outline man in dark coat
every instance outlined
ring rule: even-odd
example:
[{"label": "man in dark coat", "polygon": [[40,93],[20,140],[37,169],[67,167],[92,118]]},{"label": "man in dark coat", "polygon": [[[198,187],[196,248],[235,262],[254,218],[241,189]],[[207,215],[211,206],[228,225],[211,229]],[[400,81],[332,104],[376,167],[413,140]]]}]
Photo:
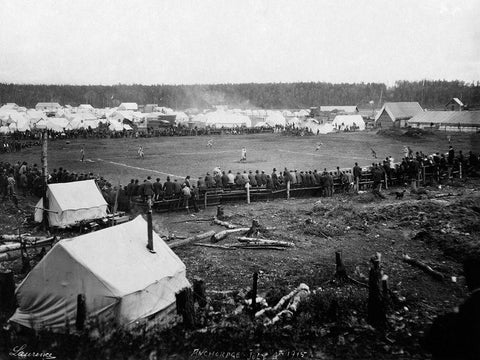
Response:
[{"label": "man in dark coat", "polygon": [[225,171],[222,171],[222,175],[221,179],[222,187],[224,188],[228,188],[229,186],[229,178],[227,174],[226,175]]},{"label": "man in dark coat", "polygon": [[167,179],[163,186],[164,196],[165,199],[171,199],[173,196],[175,192],[175,187],[169,176],[167,176]]}]

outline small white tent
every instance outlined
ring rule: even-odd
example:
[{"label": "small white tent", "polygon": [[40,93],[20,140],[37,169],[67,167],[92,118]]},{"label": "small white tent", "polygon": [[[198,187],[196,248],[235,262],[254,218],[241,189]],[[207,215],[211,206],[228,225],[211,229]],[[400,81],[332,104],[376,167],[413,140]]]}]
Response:
[{"label": "small white tent", "polygon": [[[101,218],[107,215],[107,204],[96,184],[94,180],[85,180],[83,181],[49,184],[47,188],[47,197],[49,204],[48,219],[51,226],[63,228],[73,225],[80,221]],[[43,218],[43,198],[36,204],[35,217],[35,222],[42,222]]]},{"label": "small white tent", "polygon": [[84,296],[87,319],[94,318],[99,322],[114,324],[120,326],[128,326],[147,318],[163,321],[174,311],[175,294],[191,284],[187,281],[185,266],[179,258],[157,234],[153,233],[153,246],[155,253],[151,253],[146,246],[148,241],[147,222],[140,216],[126,223],[58,242],[28,275],[18,287],[16,293],[19,307],[9,320],[34,329],[48,328],[54,331],[63,332],[67,321],[71,330],[75,325],[77,310],[77,296]]}]

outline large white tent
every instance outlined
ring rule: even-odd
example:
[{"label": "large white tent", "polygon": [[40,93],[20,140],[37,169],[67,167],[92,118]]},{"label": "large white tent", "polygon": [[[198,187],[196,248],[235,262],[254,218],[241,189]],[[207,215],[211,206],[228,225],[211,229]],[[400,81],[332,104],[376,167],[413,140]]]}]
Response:
[{"label": "large white tent", "polygon": [[265,123],[271,126],[275,126],[279,125],[280,126],[285,126],[286,124],[286,120],[282,113],[279,111],[269,111],[267,116],[265,120]]},{"label": "large white tent", "polygon": [[97,321],[127,327],[148,318],[165,319],[175,310],[175,294],[191,284],[187,281],[185,266],[178,257],[156,233],[152,233],[154,253],[150,252],[146,247],[148,239],[147,222],[139,215],[136,219],[126,223],[58,242],[26,277],[16,290],[16,294],[19,306],[10,321],[35,329],[49,328],[54,331],[63,332],[68,321],[70,329],[74,328],[77,314],[77,296],[82,295],[85,301],[87,319],[93,318]]},{"label": "large white tent", "polygon": [[228,112],[221,110],[217,110],[219,111],[211,112],[206,114],[206,125],[212,126],[218,128],[224,127],[229,128],[238,127],[242,126],[251,127],[251,121],[249,117],[244,115],[236,114]]},{"label": "large white tent", "polygon": [[355,126],[357,131],[358,130],[365,130],[365,123],[361,115],[337,115],[331,124],[335,127],[340,130],[345,130],[346,128],[351,129]]},{"label": "large white tent", "polygon": [[[48,219],[51,226],[63,228],[74,225],[80,221],[101,218],[107,216],[107,204],[96,184],[94,180],[85,180],[83,181],[49,184],[47,188],[47,196],[49,208],[48,215]],[[43,218],[43,198],[36,204],[35,217],[35,222],[42,222]]]}]

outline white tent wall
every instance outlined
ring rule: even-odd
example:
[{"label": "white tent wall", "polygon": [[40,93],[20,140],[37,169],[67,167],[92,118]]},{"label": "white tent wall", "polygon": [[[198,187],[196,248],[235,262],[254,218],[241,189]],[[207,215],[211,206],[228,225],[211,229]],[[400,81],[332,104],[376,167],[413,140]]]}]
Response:
[{"label": "white tent wall", "polygon": [[42,259],[17,288],[16,295],[18,303],[18,308],[10,320],[24,326],[36,329],[48,328],[54,331],[61,331],[65,326],[67,320],[70,328],[74,328],[77,310],[77,298],[79,294],[85,295],[86,308],[90,316],[101,313],[102,319],[115,319],[115,305],[119,300],[113,295],[111,290],[85,267],[69,254],[60,242],[55,245],[46,256]]},{"label": "white tent wall", "polygon": [[[49,224],[54,227],[64,228],[75,224],[80,221],[101,218],[107,216],[107,204],[97,187],[94,180],[86,180],[82,181],[54,184],[49,184],[47,190],[47,196],[49,203],[49,210],[48,214]],[[35,210],[35,221],[40,222],[43,220],[42,199],[40,199]]]},{"label": "white tent wall", "polygon": [[349,128],[350,128],[354,125],[358,127],[359,129],[357,130],[365,130],[365,123],[361,115],[337,115],[334,120],[333,119],[332,125],[338,129],[343,130],[348,127]]},{"label": "white tent wall", "polygon": [[86,302],[87,318],[92,316],[112,319],[118,326],[131,325],[141,321],[146,321],[146,317],[164,318],[169,315],[175,302],[175,294],[185,288],[191,286],[187,279],[185,266],[181,260],[157,234],[153,232],[153,244],[155,253],[151,253],[146,247],[148,239],[147,222],[140,216],[126,223],[69,239],[61,240],[37,265],[19,286],[16,291],[19,307],[10,320],[34,328],[48,327],[61,332],[66,320],[73,326],[76,316],[76,305],[78,293],[84,295]]}]

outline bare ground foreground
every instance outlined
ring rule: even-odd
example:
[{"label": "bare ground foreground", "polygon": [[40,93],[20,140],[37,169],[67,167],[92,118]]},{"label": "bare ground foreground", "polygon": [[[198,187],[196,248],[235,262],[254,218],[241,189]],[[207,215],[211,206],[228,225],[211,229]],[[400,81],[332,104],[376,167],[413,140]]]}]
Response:
[{"label": "bare ground foreground", "polygon": [[[93,341],[81,336],[55,337],[44,334],[28,340],[29,346],[51,352],[59,359],[68,358],[128,359],[147,358],[230,358],[253,359],[257,358],[374,359],[427,359],[431,356],[421,348],[420,343],[424,333],[435,316],[451,310],[460,303],[467,293],[460,262],[465,255],[480,251],[480,179],[470,178],[424,188],[426,193],[420,195],[407,191],[402,199],[395,199],[394,189],[384,190],[385,199],[379,199],[369,192],[357,194],[336,194],[331,198],[318,197],[223,205],[226,220],[237,225],[249,227],[255,218],[266,229],[259,236],[269,239],[293,242],[295,246],[284,249],[245,249],[228,247],[239,243],[234,233],[216,244],[223,247],[203,247],[193,243],[174,249],[186,266],[188,279],[200,278],[205,281],[208,299],[207,310],[197,310],[195,329],[186,330],[180,325],[166,333],[157,332],[135,336],[118,331],[109,339]],[[365,134],[341,136],[337,134],[321,142],[338,142],[347,139],[345,152],[339,147],[328,156],[333,161],[335,154],[355,154],[355,140],[367,165],[370,160],[368,151],[371,143],[399,158],[404,143],[426,152],[443,150],[443,133],[427,139],[394,139]],[[251,320],[246,307],[240,311],[251,285],[253,272],[258,272],[258,293],[272,306],[302,283],[309,285],[310,295],[303,300],[293,316],[284,318],[273,325],[267,325],[274,315]],[[213,207],[194,214],[183,212],[154,214],[154,229],[169,242],[213,230],[218,233],[226,228],[201,219],[212,219],[217,209]],[[385,331],[376,330],[367,321],[368,277],[371,259],[377,252],[382,254],[381,265],[388,278],[387,322]],[[20,211],[5,203],[0,204],[0,224],[3,234],[13,234],[20,225],[22,232],[42,233],[23,221],[30,216],[35,199],[27,198],[20,201]],[[291,151],[311,149],[317,138],[295,139],[278,147]],[[442,279],[435,278],[401,259],[406,254],[442,274]],[[468,150],[479,146],[476,135],[458,135],[456,148]],[[335,277],[335,252],[341,252],[349,280]],[[3,267],[14,271],[17,284],[23,278],[21,261],[3,263]],[[58,155],[54,153],[52,162],[58,166],[79,166]],[[22,337],[11,339],[12,343],[3,346],[2,351],[10,351],[12,347],[27,341]],[[299,168],[310,169],[312,158],[299,157]],[[283,165],[282,158],[265,158],[270,167]],[[185,170],[172,164],[165,172],[185,174]],[[200,164],[189,168],[195,174],[200,173]],[[132,216],[142,213],[142,208],[132,210]],[[206,167],[210,168],[219,164],[212,160]],[[335,163],[325,162],[325,167],[334,168]],[[212,244],[208,238],[197,243]],[[225,168],[238,164],[225,162]],[[127,180],[134,173],[123,173]],[[352,160],[338,165],[350,166]],[[276,142],[286,138],[275,136]],[[63,239],[71,234],[59,234]],[[221,137],[216,144],[227,139]]]}]

